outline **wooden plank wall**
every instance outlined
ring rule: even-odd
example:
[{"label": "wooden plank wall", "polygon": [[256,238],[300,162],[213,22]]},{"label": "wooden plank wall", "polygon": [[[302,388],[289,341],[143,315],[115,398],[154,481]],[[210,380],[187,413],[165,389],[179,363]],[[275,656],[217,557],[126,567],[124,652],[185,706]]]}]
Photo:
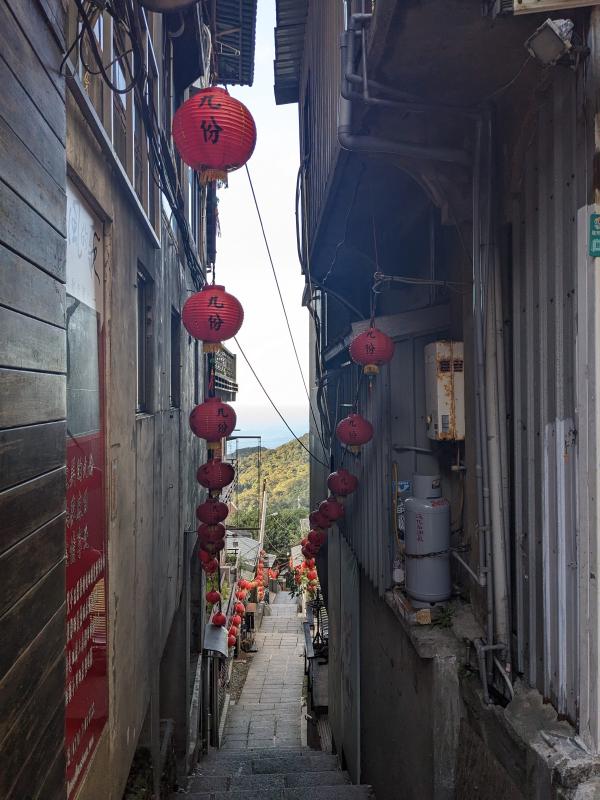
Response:
[{"label": "wooden plank wall", "polygon": [[66,434],[65,247],[66,222],[65,85],[58,72],[64,46],[65,17],[61,0],[0,0],[0,521],[0,798],[56,800],[65,796],[64,767],[65,600],[65,438]]}]

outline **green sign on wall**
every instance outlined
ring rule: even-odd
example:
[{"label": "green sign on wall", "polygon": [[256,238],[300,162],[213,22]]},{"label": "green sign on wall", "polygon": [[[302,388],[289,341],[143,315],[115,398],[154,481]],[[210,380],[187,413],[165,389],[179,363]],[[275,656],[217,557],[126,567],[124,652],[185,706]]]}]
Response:
[{"label": "green sign on wall", "polygon": [[593,257],[600,257],[600,214],[591,214],[590,217],[589,244],[589,255]]}]

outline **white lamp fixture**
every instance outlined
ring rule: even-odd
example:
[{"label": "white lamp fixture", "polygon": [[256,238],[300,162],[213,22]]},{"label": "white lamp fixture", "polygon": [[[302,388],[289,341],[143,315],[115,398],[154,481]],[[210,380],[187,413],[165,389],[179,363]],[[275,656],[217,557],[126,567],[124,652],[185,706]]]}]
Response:
[{"label": "white lamp fixture", "polygon": [[570,53],[573,48],[572,40],[574,27],[574,23],[568,19],[561,19],[555,20],[547,19],[532,35],[525,43],[525,47],[532,57],[545,66],[555,65],[559,60]]}]

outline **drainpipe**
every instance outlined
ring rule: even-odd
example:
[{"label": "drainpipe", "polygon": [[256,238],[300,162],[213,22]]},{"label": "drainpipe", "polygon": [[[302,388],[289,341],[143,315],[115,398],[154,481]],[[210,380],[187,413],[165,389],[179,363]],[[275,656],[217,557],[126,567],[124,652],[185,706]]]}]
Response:
[{"label": "drainpipe", "polygon": [[[352,118],[352,101],[343,95],[348,93],[346,89],[342,91],[339,102],[338,129],[338,140],[342,148],[346,150],[376,154],[395,155],[412,159],[434,160],[438,161],[461,164],[465,166],[470,166],[470,159],[466,151],[450,148],[425,146],[406,142],[395,141],[367,135],[357,135],[353,133]],[[349,37],[354,37],[354,32],[351,28],[340,35],[340,47],[342,58],[342,74],[345,74],[348,55],[348,47]],[[370,98],[371,102],[376,99]]]}]

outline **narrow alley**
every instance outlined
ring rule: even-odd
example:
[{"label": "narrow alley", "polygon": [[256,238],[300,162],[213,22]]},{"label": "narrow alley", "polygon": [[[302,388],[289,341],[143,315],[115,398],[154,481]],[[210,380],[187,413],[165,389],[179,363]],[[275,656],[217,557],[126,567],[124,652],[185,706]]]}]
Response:
[{"label": "narrow alley", "polygon": [[302,727],[304,672],[304,637],[302,625],[305,618],[297,613],[297,602],[285,593],[278,593],[271,609],[271,615],[264,618],[260,632],[255,636],[258,652],[254,655],[239,703],[229,707],[222,748],[201,760],[190,782],[188,800],[243,800],[250,792],[264,800],[366,800],[373,797],[368,786],[351,786],[348,773],[340,770],[335,756],[302,746]]}]

